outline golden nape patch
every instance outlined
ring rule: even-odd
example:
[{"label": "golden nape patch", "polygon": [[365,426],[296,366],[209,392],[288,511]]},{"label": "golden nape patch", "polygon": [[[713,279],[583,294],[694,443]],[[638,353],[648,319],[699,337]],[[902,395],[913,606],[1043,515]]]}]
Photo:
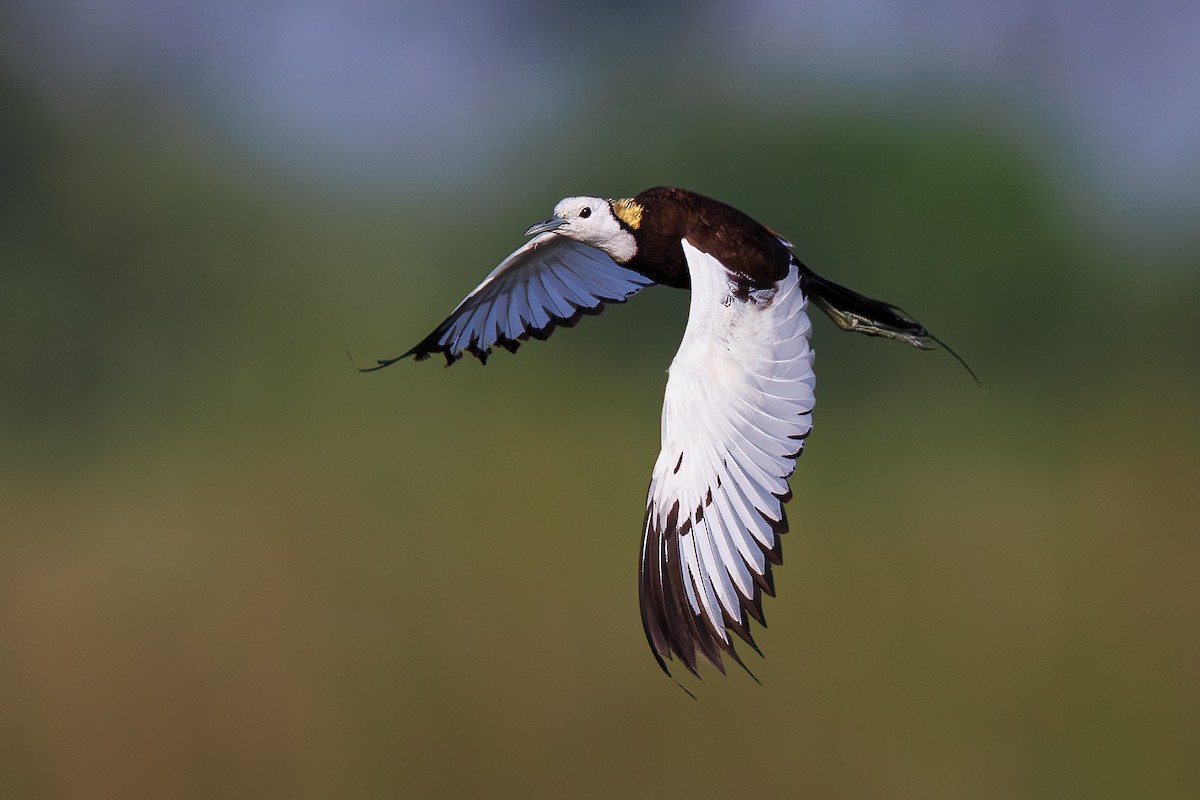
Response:
[{"label": "golden nape patch", "polygon": [[631,228],[635,230],[639,228],[641,222],[644,209],[642,205],[629,198],[623,198],[610,201],[616,217]]}]

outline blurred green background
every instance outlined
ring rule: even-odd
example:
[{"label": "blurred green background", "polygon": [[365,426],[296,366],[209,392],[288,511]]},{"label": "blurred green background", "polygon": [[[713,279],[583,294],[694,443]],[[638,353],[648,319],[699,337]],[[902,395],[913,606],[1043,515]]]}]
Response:
[{"label": "blurred green background", "polygon": [[[1196,797],[1200,790],[1200,503],[1199,236],[1195,108],[1197,16],[1025,4],[999,17],[989,3],[869,3],[849,10],[787,9],[776,3],[442,6],[100,3],[63,10],[24,1],[0,13],[0,789],[6,797],[664,797],[705,796],[984,798]],[[844,334],[817,318],[818,398],[814,432],[793,478],[792,530],[752,667],[764,683],[708,673],[694,703],[659,673],[639,629],[636,570],[645,487],[657,450],[661,392],[686,317],[687,294],[658,289],[484,367],[405,363],[362,376],[346,360],[393,356],[426,334],[565,194],[629,195],[654,184],[682,185],[727,201],[783,232],[819,273],[905,307],[968,358],[987,388],[982,394],[949,357]]]}]

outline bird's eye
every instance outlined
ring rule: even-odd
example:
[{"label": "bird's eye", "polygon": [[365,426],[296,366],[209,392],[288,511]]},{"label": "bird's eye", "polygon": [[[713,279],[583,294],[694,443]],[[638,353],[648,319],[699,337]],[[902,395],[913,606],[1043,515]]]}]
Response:
[{"label": "bird's eye", "polygon": [[591,216],[592,210],[590,207],[584,207],[579,213],[579,217],[585,219]]}]

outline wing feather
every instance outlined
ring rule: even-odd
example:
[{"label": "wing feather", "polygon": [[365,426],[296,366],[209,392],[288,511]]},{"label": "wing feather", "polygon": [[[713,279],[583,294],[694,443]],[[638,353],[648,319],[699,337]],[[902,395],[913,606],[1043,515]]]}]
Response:
[{"label": "wing feather", "polygon": [[762,624],[761,595],[775,593],[771,567],[781,562],[780,535],[788,529],[783,504],[791,497],[788,481],[811,425],[814,380],[809,321],[797,263],[774,287],[740,292],[736,277],[712,256],[695,248],[685,239],[682,243],[691,279],[692,300],[687,329],[670,371],[663,407],[662,446],[649,487],[642,551],[641,578],[642,617],[648,641],[663,671],[677,658],[689,672],[697,673],[697,651],[721,671],[723,654],[740,663],[729,631],[757,650],[750,633],[750,619]]},{"label": "wing feather", "polygon": [[449,365],[468,352],[484,362],[496,344],[512,350],[529,337],[544,339],[558,326],[572,326],[584,314],[600,313],[605,303],[622,302],[654,281],[638,273],[621,266],[601,250],[553,232],[537,235],[511,254],[476,287],[432,333],[400,357],[377,361],[377,369],[409,356],[421,361],[436,353],[443,353]]},{"label": "wing feather", "polygon": [[569,319],[577,312],[577,306],[571,304],[566,295],[570,294],[570,290],[558,279],[555,271],[548,269],[537,272],[537,276],[546,292],[547,304],[548,309],[559,319]]}]

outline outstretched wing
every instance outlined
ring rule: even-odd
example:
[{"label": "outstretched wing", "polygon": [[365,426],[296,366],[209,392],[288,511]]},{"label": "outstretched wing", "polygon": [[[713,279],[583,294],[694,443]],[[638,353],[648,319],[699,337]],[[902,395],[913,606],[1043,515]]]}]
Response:
[{"label": "outstretched wing", "polygon": [[450,365],[466,351],[485,362],[493,346],[498,344],[513,352],[527,337],[546,339],[557,325],[572,326],[585,314],[598,314],[606,302],[621,302],[653,282],[644,276],[621,266],[601,250],[553,232],[537,235],[510,255],[477,286],[432,333],[403,355],[378,362],[377,366],[365,371],[381,368],[409,356],[421,361],[438,352],[443,353]]},{"label": "outstretched wing", "polygon": [[781,563],[780,535],[788,529],[783,504],[791,497],[787,480],[810,429],[814,395],[813,353],[808,344],[810,324],[795,262],[787,277],[768,290],[744,291],[718,260],[683,241],[692,287],[691,309],[684,338],[669,371],[662,418],[662,448],[650,483],[644,527],[640,576],[641,612],[646,635],[660,665],[669,674],[666,662],[677,656],[689,671],[697,673],[697,651],[723,673],[722,652],[739,661],[730,633],[735,633],[757,650],[748,627],[751,618],[764,625],[760,596],[774,593],[770,566]]}]

